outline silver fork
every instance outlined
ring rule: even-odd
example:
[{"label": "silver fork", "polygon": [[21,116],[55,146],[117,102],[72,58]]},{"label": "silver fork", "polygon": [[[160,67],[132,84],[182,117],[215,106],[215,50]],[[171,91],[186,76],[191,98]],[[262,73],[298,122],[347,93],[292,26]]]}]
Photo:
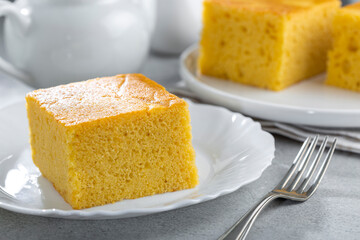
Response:
[{"label": "silver fork", "polygon": [[314,138],[307,138],[303,144],[294,161],[287,173],[277,186],[239,220],[226,232],[218,239],[221,240],[237,239],[235,240],[245,239],[250,229],[261,211],[273,200],[279,198],[283,198],[296,201],[305,201],[311,197],[318,187],[327,169],[336,146],[336,138],[332,143],[320,167],[318,167],[321,161],[323,154],[328,142],[328,137],[325,137],[315,157],[312,161],[310,166],[308,167],[312,155],[318,143],[319,135]]}]

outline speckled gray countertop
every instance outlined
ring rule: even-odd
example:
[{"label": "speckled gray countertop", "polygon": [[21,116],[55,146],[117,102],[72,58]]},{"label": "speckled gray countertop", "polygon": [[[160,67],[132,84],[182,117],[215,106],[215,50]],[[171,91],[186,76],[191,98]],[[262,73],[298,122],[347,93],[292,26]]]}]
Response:
[{"label": "speckled gray countertop", "polygon": [[[15,213],[0,209],[0,239],[24,239],[28,240],[55,239],[179,239],[216,239],[225,231],[257,201],[265,194],[272,189],[286,172],[301,144],[283,137],[275,136],[276,142],[276,153],[272,164],[257,181],[243,187],[237,191],[214,200],[189,207],[152,215],[127,219],[92,221],[82,221],[48,218],[32,216]],[[277,200],[264,210],[256,222],[247,239],[306,239],[310,240],[323,239],[360,239],[360,155],[337,151],[319,189],[311,199],[303,203],[295,203],[283,200]],[[176,57],[164,57],[152,55],[146,63],[142,72],[162,84],[168,85],[179,80],[178,71],[178,61]],[[0,108],[23,96],[27,89],[23,85],[0,74]]]}]

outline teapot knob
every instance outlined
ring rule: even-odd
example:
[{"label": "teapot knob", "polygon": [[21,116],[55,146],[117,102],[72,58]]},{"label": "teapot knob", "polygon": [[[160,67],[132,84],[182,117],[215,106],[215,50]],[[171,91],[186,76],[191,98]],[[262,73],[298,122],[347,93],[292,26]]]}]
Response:
[{"label": "teapot knob", "polygon": [[4,0],[0,0],[0,16],[4,16],[8,18],[13,24],[14,22],[14,27],[20,28],[19,29],[21,33],[25,33],[27,29],[28,29],[31,23],[31,20],[29,15],[29,11],[26,9],[21,9],[19,8],[14,4]]}]

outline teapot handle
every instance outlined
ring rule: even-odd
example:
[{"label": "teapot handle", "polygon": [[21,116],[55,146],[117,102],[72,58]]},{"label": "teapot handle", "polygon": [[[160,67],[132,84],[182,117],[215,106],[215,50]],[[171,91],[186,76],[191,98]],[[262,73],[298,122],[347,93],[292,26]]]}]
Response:
[{"label": "teapot handle", "polygon": [[[21,13],[20,9],[15,6],[14,4],[4,0],[0,0],[0,17],[6,17],[13,23],[15,27],[17,27],[20,32],[20,34],[24,34],[29,27],[30,25],[30,20],[29,16],[26,15]],[[22,71],[18,69],[12,64],[4,59],[5,58],[0,57],[0,70],[14,77],[24,81],[25,82],[29,83],[30,82],[30,78],[27,74]]]}]

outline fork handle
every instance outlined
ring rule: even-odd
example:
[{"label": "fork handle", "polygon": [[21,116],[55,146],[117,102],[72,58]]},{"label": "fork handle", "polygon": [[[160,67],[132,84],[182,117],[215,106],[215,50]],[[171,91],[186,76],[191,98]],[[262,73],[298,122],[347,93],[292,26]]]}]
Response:
[{"label": "fork handle", "polygon": [[270,202],[278,197],[278,195],[272,192],[270,192],[252,208],[240,219],[226,232],[221,236],[220,236],[219,240],[244,240],[247,235],[249,231],[256,219],[259,214]]}]

